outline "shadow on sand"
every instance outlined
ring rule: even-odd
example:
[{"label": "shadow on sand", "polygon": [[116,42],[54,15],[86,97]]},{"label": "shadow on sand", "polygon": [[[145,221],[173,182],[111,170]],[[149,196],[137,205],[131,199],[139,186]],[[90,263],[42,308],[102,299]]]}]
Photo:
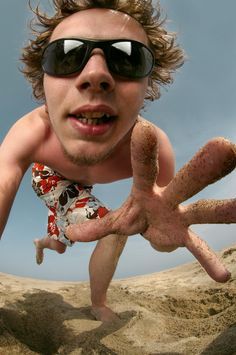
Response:
[{"label": "shadow on sand", "polygon": [[236,323],[234,323],[227,329],[218,336],[201,354],[202,355],[217,355],[215,354],[224,355],[236,355]]},{"label": "shadow on sand", "polygon": [[126,312],[119,314],[120,320],[108,325],[98,322],[98,327],[88,331],[83,331],[79,334],[75,334],[73,330],[64,325],[64,321],[74,319],[85,320],[95,320],[90,313],[90,307],[84,307],[76,308],[64,301],[61,295],[44,291],[39,291],[36,293],[26,293],[23,300],[18,300],[14,303],[8,303],[5,307],[0,309],[0,347],[9,346],[6,342],[6,335],[13,339],[17,339],[18,343],[22,344],[32,351],[40,354],[49,355],[58,353],[59,348],[65,349],[62,353],[71,352],[76,349],[80,348],[81,354],[117,354],[100,342],[106,336],[115,332],[124,326],[136,313],[132,311]]}]

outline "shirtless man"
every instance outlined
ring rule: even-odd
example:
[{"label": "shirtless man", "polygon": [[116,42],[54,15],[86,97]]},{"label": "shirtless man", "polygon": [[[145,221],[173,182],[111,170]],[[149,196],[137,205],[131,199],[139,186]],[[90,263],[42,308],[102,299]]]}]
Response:
[{"label": "shirtless man", "polygon": [[[97,183],[107,183],[132,176],[130,153],[130,139],[133,127],[137,121],[139,112],[146,97],[154,96],[155,81],[150,79],[152,64],[147,34],[139,22],[125,12],[138,17],[141,13],[145,13],[146,28],[149,22],[154,20],[151,14],[151,5],[147,4],[145,12],[138,0],[123,2],[125,13],[104,8],[100,10],[96,1],[88,1],[87,8],[94,7],[86,10],[85,1],[65,1],[59,0],[55,2],[56,12],[51,21],[44,19],[45,31],[23,51],[23,57],[25,74],[32,84],[35,97],[45,100],[45,104],[18,120],[10,130],[1,145],[0,156],[1,175],[0,184],[0,233],[2,234],[15,196],[23,176],[32,163],[37,162],[49,167],[67,179],[82,185],[93,185]],[[117,262],[127,237],[118,238],[112,234],[98,242],[91,258],[89,267],[90,273],[92,308],[97,318],[103,321],[112,319],[115,314],[105,305],[107,289],[116,267]],[[63,38],[85,39],[96,40],[106,40],[115,39],[113,53],[109,51],[113,44],[107,42],[106,50],[95,45],[81,68],[75,68],[74,73],[67,75],[50,73],[50,63],[45,64],[44,72],[41,67],[42,53],[47,44]],[[160,173],[158,177],[158,184],[163,187],[172,179],[174,172],[174,161],[172,149],[167,136],[159,128],[155,128],[160,142],[159,155]],[[166,69],[161,69],[163,74],[157,74],[155,67],[152,74],[154,79],[159,78],[159,82],[170,81],[170,72],[183,60],[181,49],[168,48],[169,42],[163,43],[163,65],[166,60]],[[130,64],[127,54],[121,50],[124,45],[139,55],[138,62],[131,55]],[[156,33],[162,38],[167,34],[155,21]],[[172,53],[176,56],[175,63],[168,62],[167,56]],[[73,42],[64,42],[65,50],[69,49]],[[105,7],[110,7],[111,2],[103,1]],[[144,44],[136,46],[135,40]],[[83,47],[80,56],[85,55]],[[115,55],[121,55],[116,61]],[[120,43],[120,39],[128,40]],[[65,69],[61,63],[61,71]],[[72,61],[67,67],[73,66]],[[68,59],[73,61],[73,55]],[[77,67],[80,62],[78,56]],[[128,61],[123,63],[126,57]],[[82,44],[78,41],[77,46]],[[44,42],[39,40],[45,38]]]},{"label": "shirtless man", "polygon": [[[84,235],[91,239],[103,238],[97,244],[90,261],[90,275],[92,310],[96,318],[103,321],[113,320],[116,315],[105,305],[107,290],[126,240],[127,214],[129,226],[128,234],[141,232],[157,250],[172,250],[179,246],[186,246],[198,259],[209,274],[218,281],[227,281],[229,274],[215,256],[199,238],[192,233],[187,243],[180,238],[169,239],[165,247],[165,237],[160,237],[160,243],[155,240],[156,224],[150,232],[150,221],[156,213],[156,209],[151,210],[155,195],[149,193],[150,187],[154,185],[162,190],[174,177],[174,160],[172,147],[165,133],[139,116],[144,100],[158,98],[159,94],[158,85],[171,82],[171,73],[183,63],[183,52],[175,44],[174,37],[163,29],[158,18],[153,16],[151,1],[125,0],[118,1],[72,0],[54,0],[56,13],[50,18],[37,14],[42,26],[42,30],[23,52],[24,70],[26,76],[32,84],[34,95],[39,99],[43,99],[45,104],[18,120],[8,133],[0,148],[1,177],[0,182],[0,233],[2,234],[15,196],[23,176],[32,163],[36,162],[48,167],[65,179],[81,186],[91,186],[97,183],[106,183],[130,177],[134,174],[134,188],[126,204],[127,210],[106,216],[96,221],[103,222],[96,225],[97,231],[88,221],[88,229],[92,234],[87,236],[85,224],[81,224],[79,231],[72,226],[66,233],[71,240],[86,239]],[[203,165],[199,171],[209,173],[209,178],[199,182],[198,190],[213,181],[219,174],[223,175],[222,167],[226,161],[230,160],[232,148],[230,144],[214,141],[212,154],[215,155],[220,143],[224,153],[215,174]],[[143,217],[147,213],[149,220],[140,216],[137,223],[136,203],[144,198],[145,202]],[[169,188],[164,197],[171,202],[174,194]],[[173,220],[177,221],[184,208],[178,208]],[[175,195],[176,205],[188,197],[184,194],[178,199]],[[106,228],[110,229],[112,223],[113,233],[104,234]],[[132,229],[132,211],[136,219]],[[124,219],[123,234],[119,224]],[[190,214],[186,213],[189,221],[194,223]],[[183,229],[182,222],[176,225]],[[168,214],[165,207],[163,217]],[[221,222],[229,221],[223,218]],[[106,227],[103,220],[108,222]]]}]

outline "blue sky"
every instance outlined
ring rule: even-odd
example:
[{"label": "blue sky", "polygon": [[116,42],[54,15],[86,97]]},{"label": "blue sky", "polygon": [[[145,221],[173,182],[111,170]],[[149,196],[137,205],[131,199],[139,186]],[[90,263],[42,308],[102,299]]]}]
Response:
[{"label": "blue sky", "polygon": [[[223,136],[236,142],[236,92],[235,88],[236,74],[236,24],[235,20],[236,6],[235,0],[165,0],[161,0],[162,9],[167,13],[169,29],[178,32],[179,43],[183,46],[189,58],[176,75],[174,84],[162,90],[162,99],[148,105],[142,115],[158,125],[167,133],[173,145],[176,156],[176,168],[179,169],[209,139],[216,136]],[[72,248],[68,248],[65,254],[59,255],[52,251],[47,251],[44,263],[40,266],[35,264],[33,237],[44,235],[46,230],[47,211],[42,202],[37,199],[31,188],[30,173],[27,173],[18,192],[9,220],[0,244],[0,272],[43,279],[66,280],[87,280],[89,258],[95,243],[77,244]],[[1,79],[0,90],[0,142],[13,123],[24,114],[38,105],[32,97],[30,86],[25,81],[18,69],[20,65],[19,58],[21,48],[27,41],[29,31],[26,24],[31,17],[26,0],[2,0],[0,4],[0,34],[1,38],[0,75]],[[179,249],[171,254],[159,253],[153,250],[141,236],[132,236],[129,240],[120,260],[115,277],[120,278],[159,271],[192,260],[191,254],[186,249]],[[232,245],[236,239],[236,225],[203,225],[192,228],[216,250]],[[99,185],[94,188],[95,195],[112,208],[118,207],[128,194],[132,180],[127,180],[107,185]],[[217,183],[210,186],[198,194],[197,198],[228,198],[235,197],[236,171]]]}]

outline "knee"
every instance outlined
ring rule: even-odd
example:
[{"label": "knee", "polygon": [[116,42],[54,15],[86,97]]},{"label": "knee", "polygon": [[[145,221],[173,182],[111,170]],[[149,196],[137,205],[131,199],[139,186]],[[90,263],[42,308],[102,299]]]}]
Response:
[{"label": "knee", "polygon": [[60,249],[56,251],[60,254],[63,254],[65,252],[66,248],[62,249]]},{"label": "knee", "polygon": [[65,245],[62,243],[57,241],[56,248],[56,250],[59,254],[63,254],[64,253],[66,249],[66,245]]}]

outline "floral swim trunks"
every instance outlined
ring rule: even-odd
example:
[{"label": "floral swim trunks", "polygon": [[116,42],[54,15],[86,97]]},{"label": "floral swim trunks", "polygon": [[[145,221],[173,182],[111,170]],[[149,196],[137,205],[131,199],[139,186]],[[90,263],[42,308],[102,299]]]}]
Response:
[{"label": "floral swim trunks", "polygon": [[59,241],[68,246],[72,246],[73,242],[68,239],[65,234],[65,230],[69,224],[75,224],[91,219],[101,218],[107,214],[109,210],[94,196],[91,194],[92,186],[83,186],[78,183],[68,180],[50,168],[44,165],[35,162],[32,168],[32,186],[38,197],[41,198],[49,209],[47,231],[48,237],[52,238]]}]

